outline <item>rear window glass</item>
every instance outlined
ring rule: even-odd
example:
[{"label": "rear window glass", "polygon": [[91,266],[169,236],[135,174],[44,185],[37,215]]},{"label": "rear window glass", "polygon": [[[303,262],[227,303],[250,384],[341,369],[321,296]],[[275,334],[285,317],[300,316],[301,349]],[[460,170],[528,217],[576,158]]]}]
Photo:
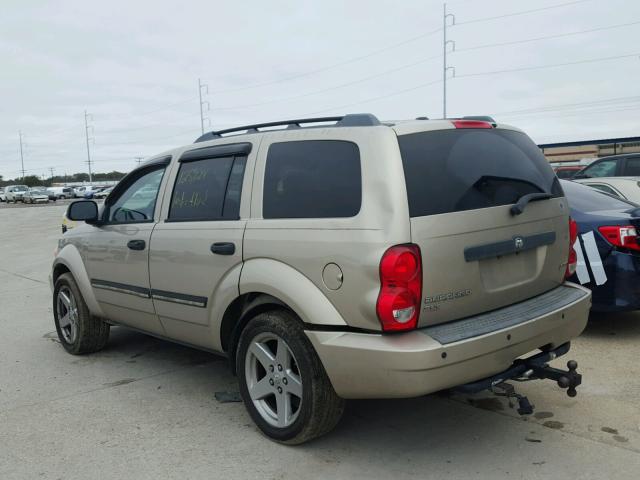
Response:
[{"label": "rear window glass", "polygon": [[398,137],[405,175],[408,196],[410,215],[414,217],[485,208],[516,203],[521,196],[531,193],[549,193],[555,196],[563,195],[558,179],[539,148],[524,133],[500,129],[450,129],[404,135]]},{"label": "rear window glass", "polygon": [[270,146],[267,157],[264,183],[263,218],[331,218],[356,216],[360,209],[362,192],[360,158],[358,146],[352,142],[327,140],[313,140],[275,143]]},{"label": "rear window glass", "polygon": [[568,181],[562,181],[562,187],[566,195],[570,207],[578,211],[585,212],[591,212],[613,210],[629,210],[637,205],[626,201],[618,197],[615,197],[594,188],[574,182]]}]

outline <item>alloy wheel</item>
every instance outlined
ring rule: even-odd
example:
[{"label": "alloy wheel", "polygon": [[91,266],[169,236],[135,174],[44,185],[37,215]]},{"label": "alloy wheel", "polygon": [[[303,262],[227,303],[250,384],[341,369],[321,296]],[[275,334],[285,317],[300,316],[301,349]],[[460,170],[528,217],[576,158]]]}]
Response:
[{"label": "alloy wheel", "polygon": [[77,338],[78,326],[78,308],[76,300],[70,288],[65,285],[60,288],[57,295],[56,304],[58,319],[60,330],[65,341],[69,344],[73,344]]},{"label": "alloy wheel", "polygon": [[284,428],[293,424],[298,417],[302,403],[303,392],[302,381],[297,362],[290,348],[282,338],[272,333],[265,332],[258,335],[252,340],[245,357],[245,375],[248,392],[255,407],[265,421],[275,427]]}]

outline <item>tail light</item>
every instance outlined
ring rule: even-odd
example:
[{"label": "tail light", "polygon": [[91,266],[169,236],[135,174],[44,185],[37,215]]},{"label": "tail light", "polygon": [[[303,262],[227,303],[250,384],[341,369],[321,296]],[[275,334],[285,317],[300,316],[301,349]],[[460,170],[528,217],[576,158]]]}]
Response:
[{"label": "tail light", "polygon": [[637,233],[636,227],[632,226],[601,226],[598,231],[604,236],[606,240],[614,246],[635,251],[640,251],[639,239]]},{"label": "tail light", "polygon": [[486,121],[472,120],[454,120],[450,123],[452,123],[456,129],[491,129],[493,128],[492,124]]},{"label": "tail light", "polygon": [[577,239],[578,233],[578,226],[576,221],[569,217],[569,255],[565,274],[565,278],[569,278],[575,273],[577,265],[577,254],[574,248]]},{"label": "tail light", "polygon": [[420,310],[422,294],[422,261],[419,246],[412,244],[392,246],[384,254],[380,263],[380,277],[381,285],[376,307],[376,311],[382,326],[383,331],[400,331],[413,329],[417,326]]}]

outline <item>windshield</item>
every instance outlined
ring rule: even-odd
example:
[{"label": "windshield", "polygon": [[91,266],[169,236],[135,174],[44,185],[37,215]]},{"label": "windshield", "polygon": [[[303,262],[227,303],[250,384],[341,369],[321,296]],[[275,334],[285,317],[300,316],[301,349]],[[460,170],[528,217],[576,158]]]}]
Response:
[{"label": "windshield", "polygon": [[571,181],[562,180],[561,183],[569,203],[570,207],[582,212],[591,212],[617,210],[628,210],[638,205],[611,195],[600,190]]}]

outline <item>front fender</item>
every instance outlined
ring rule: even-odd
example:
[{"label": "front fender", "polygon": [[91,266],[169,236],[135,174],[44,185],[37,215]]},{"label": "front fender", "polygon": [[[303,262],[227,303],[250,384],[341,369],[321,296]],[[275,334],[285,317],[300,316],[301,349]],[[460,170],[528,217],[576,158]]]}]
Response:
[{"label": "front fender", "polygon": [[59,252],[53,262],[51,271],[54,272],[57,266],[61,264],[65,266],[72,274],[87,306],[90,312],[94,315],[100,317],[105,317],[97,301],[90,283],[90,279],[81,256],[77,248],[72,244],[66,244]]},{"label": "front fender", "polygon": [[288,305],[301,319],[304,323],[320,325],[347,326],[347,324],[333,305],[320,289],[306,277],[298,271],[281,262],[271,259],[260,258],[246,261],[242,269],[240,280],[240,293],[262,292],[277,298]]}]

